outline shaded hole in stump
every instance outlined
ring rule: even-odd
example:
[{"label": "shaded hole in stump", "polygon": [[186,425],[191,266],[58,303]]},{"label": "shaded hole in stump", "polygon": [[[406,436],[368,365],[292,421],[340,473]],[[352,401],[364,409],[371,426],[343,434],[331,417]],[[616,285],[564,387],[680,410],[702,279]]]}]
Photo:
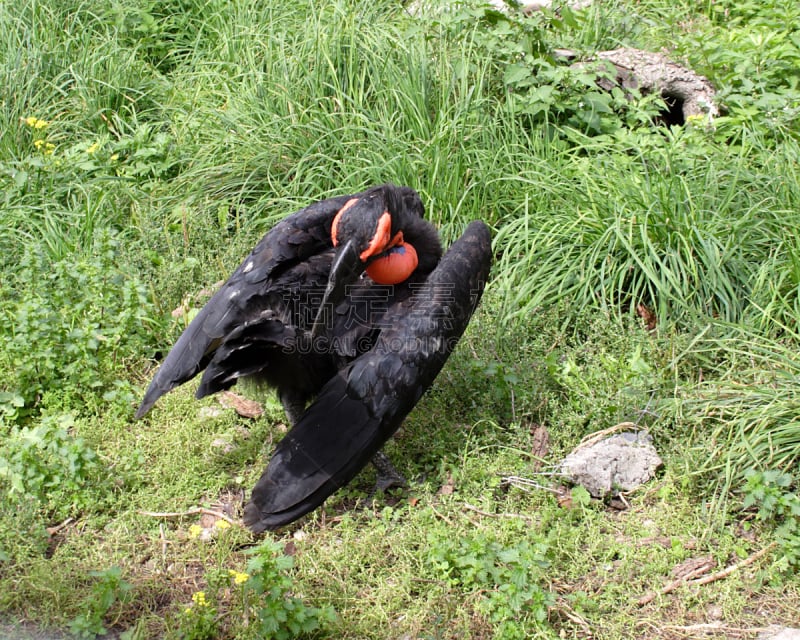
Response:
[{"label": "shaded hole in stump", "polygon": [[659,123],[668,127],[677,126],[681,126],[685,124],[684,111],[683,113],[684,100],[679,97],[667,94],[662,94],[665,103],[667,108],[661,111],[659,118]]}]

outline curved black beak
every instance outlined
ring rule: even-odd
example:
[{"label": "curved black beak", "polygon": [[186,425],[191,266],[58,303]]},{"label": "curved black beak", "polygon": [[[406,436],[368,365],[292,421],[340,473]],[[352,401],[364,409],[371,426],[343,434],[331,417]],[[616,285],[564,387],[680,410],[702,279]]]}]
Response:
[{"label": "curved black beak", "polygon": [[312,338],[317,338],[332,327],[333,310],[344,300],[349,286],[355,283],[363,272],[366,266],[361,260],[354,240],[351,240],[339,247],[336,252],[329,277],[328,283],[311,331]]}]

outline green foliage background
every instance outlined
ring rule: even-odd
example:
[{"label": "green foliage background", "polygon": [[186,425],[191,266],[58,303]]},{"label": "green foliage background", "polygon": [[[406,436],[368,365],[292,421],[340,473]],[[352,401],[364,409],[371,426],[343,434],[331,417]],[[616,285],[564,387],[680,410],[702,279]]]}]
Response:
[{"label": "green foliage background", "polygon": [[[697,622],[689,612],[716,606],[734,627],[763,624],[747,607],[748,597],[789,622],[800,601],[796,570],[800,563],[798,361],[800,306],[800,9],[792,2],[611,0],[577,12],[559,2],[551,11],[504,13],[478,2],[430,3],[416,16],[396,2],[156,0],[24,0],[0,5],[0,487],[0,626],[31,620],[89,638],[113,628],[131,637],[254,637],[260,627],[277,637],[572,637],[590,630],[598,638],[625,638],[631,627]],[[266,417],[250,423],[193,401],[191,387],[168,395],[146,421],[132,421],[133,408],[155,365],[206,295],[277,220],[312,201],[388,181],[416,188],[447,243],[476,217],[492,225],[497,259],[482,308],[445,371],[389,448],[413,483],[408,495],[384,497],[364,509],[368,473],[294,530],[276,535],[249,564],[241,549],[254,541],[234,526],[205,542],[189,534],[195,507],[249,491],[280,432],[281,411],[268,399]],[[586,435],[624,421],[650,429],[665,459],[665,471],[621,517],[575,493],[568,508],[553,495],[549,470]],[[599,69],[570,67],[555,51],[570,48],[581,58],[621,45],[661,51],[707,77],[717,89],[722,114],[671,127],[659,125],[660,97],[597,88]],[[630,592],[654,589],[676,564],[706,551],[724,566],[774,542],[774,550],[755,573],[638,608]],[[534,445],[538,426],[550,434],[547,451]],[[142,513],[187,511],[185,517],[162,520]],[[230,582],[239,568],[252,574],[240,589]],[[280,556],[280,545],[296,554],[293,566]],[[507,477],[529,478],[528,493]],[[660,536],[669,548],[641,547]]]}]

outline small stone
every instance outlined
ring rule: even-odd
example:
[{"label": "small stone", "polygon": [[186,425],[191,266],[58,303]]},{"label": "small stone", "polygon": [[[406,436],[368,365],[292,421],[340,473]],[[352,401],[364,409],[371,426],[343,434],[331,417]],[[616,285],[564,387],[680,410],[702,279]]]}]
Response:
[{"label": "small stone", "polygon": [[722,607],[718,605],[710,605],[707,610],[707,615],[709,619],[717,621],[723,620],[724,614]]},{"label": "small stone", "polygon": [[293,538],[298,541],[302,541],[306,539],[307,535],[303,530],[299,529],[293,533]]},{"label": "small stone", "polygon": [[559,471],[571,484],[582,485],[594,498],[602,498],[609,494],[621,491],[631,491],[652,478],[655,472],[663,463],[652,443],[652,438],[644,431],[618,433],[593,444],[577,448],[562,461]]},{"label": "small stone", "polygon": [[198,413],[199,417],[205,419],[215,419],[220,417],[224,415],[224,411],[221,407],[213,406],[207,406],[201,408]]},{"label": "small stone", "polygon": [[217,438],[211,442],[211,447],[219,450],[222,454],[227,454],[233,451],[235,447],[227,440],[223,438]]}]

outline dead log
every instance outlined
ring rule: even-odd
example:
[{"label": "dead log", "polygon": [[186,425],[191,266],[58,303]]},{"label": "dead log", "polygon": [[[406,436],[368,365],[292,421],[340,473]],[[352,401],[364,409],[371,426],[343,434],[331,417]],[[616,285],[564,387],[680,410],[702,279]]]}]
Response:
[{"label": "dead log", "polygon": [[598,86],[609,91],[617,86],[627,90],[635,89],[645,94],[658,92],[667,104],[669,112],[664,114],[667,124],[682,124],[692,117],[705,117],[712,118],[718,115],[719,111],[715,101],[715,89],[708,79],[685,67],[671,61],[664,54],[629,48],[622,48],[614,50],[598,52],[592,59],[572,65],[585,67],[590,62],[600,60],[610,63],[615,78],[598,78]]}]

